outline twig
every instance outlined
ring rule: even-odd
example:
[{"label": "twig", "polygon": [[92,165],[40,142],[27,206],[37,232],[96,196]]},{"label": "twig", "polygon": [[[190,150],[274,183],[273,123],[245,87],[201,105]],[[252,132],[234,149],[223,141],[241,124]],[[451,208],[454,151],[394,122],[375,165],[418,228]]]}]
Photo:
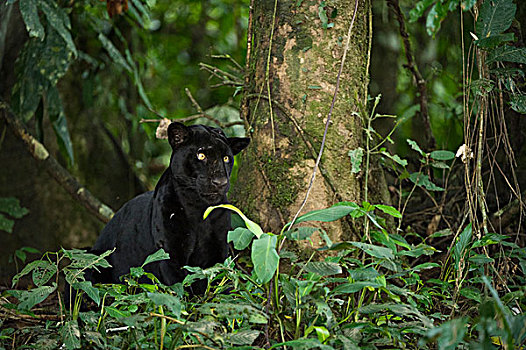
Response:
[{"label": "twig", "polygon": [[212,58],[221,59],[226,59],[233,63],[239,71],[243,71],[243,67],[235,60],[228,54],[223,54],[225,55],[211,55]]},{"label": "twig", "polygon": [[57,161],[49,152],[46,147],[32,136],[27,129],[9,110],[6,104],[0,103],[0,108],[3,117],[13,132],[24,144],[27,150],[35,160],[39,162],[45,169],[72,197],[78,201],[101,221],[107,224],[114,214],[113,210],[111,209],[94,196],[84,187],[63,167]]},{"label": "twig", "polygon": [[425,79],[422,76],[415,61],[414,55],[412,50],[408,32],[405,25],[405,18],[400,8],[399,1],[397,0],[387,0],[388,4],[394,12],[399,24],[400,35],[402,39],[405,51],[407,63],[405,67],[410,70],[416,82],[419,93],[420,114],[424,127],[426,146],[427,150],[430,150],[434,148],[436,142],[430,126],[428,106],[428,99],[426,83]]}]

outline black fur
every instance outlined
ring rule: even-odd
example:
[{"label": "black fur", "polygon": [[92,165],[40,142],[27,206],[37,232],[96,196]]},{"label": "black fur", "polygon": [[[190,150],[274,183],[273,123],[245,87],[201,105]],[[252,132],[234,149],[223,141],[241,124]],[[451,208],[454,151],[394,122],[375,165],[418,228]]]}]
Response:
[{"label": "black fur", "polygon": [[[187,127],[182,124],[173,122],[168,129],[168,138],[173,150],[169,166],[160,178],[155,190],[139,195],[124,205],[102,231],[92,250],[96,254],[116,247],[115,251],[108,259],[113,268],[89,276],[93,282],[110,283],[118,283],[121,275],[129,273],[130,267],[140,266],[147,256],[162,248],[170,255],[170,259],[149,264],[144,269],[152,273],[164,284],[171,285],[184,279],[187,271],[181,268],[186,265],[206,268],[223,261],[227,257],[228,247],[226,240],[227,233],[230,228],[230,211],[221,209],[214,210],[207,219],[203,221],[203,213],[207,207],[227,202],[226,194],[229,188],[229,179],[233,163],[233,157],[249,144],[249,138],[227,138],[221,130],[201,125]],[[205,159],[198,159],[198,153],[205,154]],[[224,162],[224,157],[228,157],[228,161]]]}]

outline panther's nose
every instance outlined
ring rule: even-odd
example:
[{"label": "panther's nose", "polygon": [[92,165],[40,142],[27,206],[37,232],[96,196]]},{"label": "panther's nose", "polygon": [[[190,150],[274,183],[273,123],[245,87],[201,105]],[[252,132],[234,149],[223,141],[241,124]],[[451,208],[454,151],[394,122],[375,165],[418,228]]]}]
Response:
[{"label": "panther's nose", "polygon": [[224,177],[219,177],[217,178],[213,178],[211,181],[212,185],[218,190],[223,190],[228,184],[228,178]]}]

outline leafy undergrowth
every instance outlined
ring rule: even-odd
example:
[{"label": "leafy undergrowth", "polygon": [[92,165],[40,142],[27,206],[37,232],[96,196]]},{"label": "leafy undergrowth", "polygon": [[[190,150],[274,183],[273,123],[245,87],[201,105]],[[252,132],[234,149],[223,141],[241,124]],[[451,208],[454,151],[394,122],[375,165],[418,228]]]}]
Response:
[{"label": "leafy undergrowth", "polygon": [[[470,224],[449,240],[453,242],[448,252],[439,252],[428,242],[454,233],[442,230],[429,237],[388,233],[384,216],[401,217],[397,210],[388,206],[345,202],[300,216],[293,225],[287,224],[279,234],[265,233],[233,206],[223,205],[208,210],[232,210],[239,213],[238,227],[229,233],[229,240],[237,250],[247,252],[208,269],[188,268],[189,274],[183,283],[165,286],[146,270],[149,263],[169,258],[163,249],[150,256],[141,267],[132,268],[121,284],[94,286],[83,278],[88,269],[109,266],[104,259],[111,251],[100,257],[78,250],[64,250],[44,254],[42,258],[28,264],[13,280],[14,287],[22,277],[31,277],[34,287],[25,290],[13,289],[3,293],[0,344],[3,348],[30,349],[130,349],[255,349],[259,348],[300,349],[524,349],[526,338],[526,316],[523,311],[526,306],[526,252],[502,235],[490,234],[480,239],[473,239]],[[323,230],[305,225],[309,221],[333,221],[349,215],[368,228],[363,242],[331,242]],[[306,260],[283,247],[296,240],[308,240],[316,232],[325,238],[326,246],[316,251]],[[205,279],[208,283],[207,292],[201,296],[189,297],[187,292],[194,281]],[[63,297],[57,287],[63,277],[77,293],[65,293],[77,297]],[[495,270],[495,261],[505,261],[510,270],[509,276]]]}]

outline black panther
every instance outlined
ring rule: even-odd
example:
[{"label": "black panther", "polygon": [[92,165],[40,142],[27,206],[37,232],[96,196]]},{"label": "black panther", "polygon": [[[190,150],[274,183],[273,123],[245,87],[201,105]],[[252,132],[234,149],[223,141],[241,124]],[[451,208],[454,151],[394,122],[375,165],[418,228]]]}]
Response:
[{"label": "black panther", "polygon": [[182,267],[186,265],[205,268],[224,261],[228,254],[227,233],[231,226],[229,210],[219,209],[215,210],[203,221],[203,214],[207,207],[227,202],[227,194],[230,184],[229,180],[235,155],[248,146],[250,140],[246,138],[231,137],[227,138],[221,130],[202,125],[185,126],[181,123],[173,122],[167,127],[168,139],[172,149],[170,164],[160,178],[154,190],[140,195],[127,202],[115,215],[102,231],[91,251],[97,254],[115,248],[108,260],[112,267],[93,274],[87,278],[93,282],[108,283],[119,283],[119,277],[129,272],[130,267],[141,266],[147,256],[162,248],[170,255],[170,259],[145,265],[145,270],[153,273],[164,285],[171,285],[184,279],[186,272]]}]

